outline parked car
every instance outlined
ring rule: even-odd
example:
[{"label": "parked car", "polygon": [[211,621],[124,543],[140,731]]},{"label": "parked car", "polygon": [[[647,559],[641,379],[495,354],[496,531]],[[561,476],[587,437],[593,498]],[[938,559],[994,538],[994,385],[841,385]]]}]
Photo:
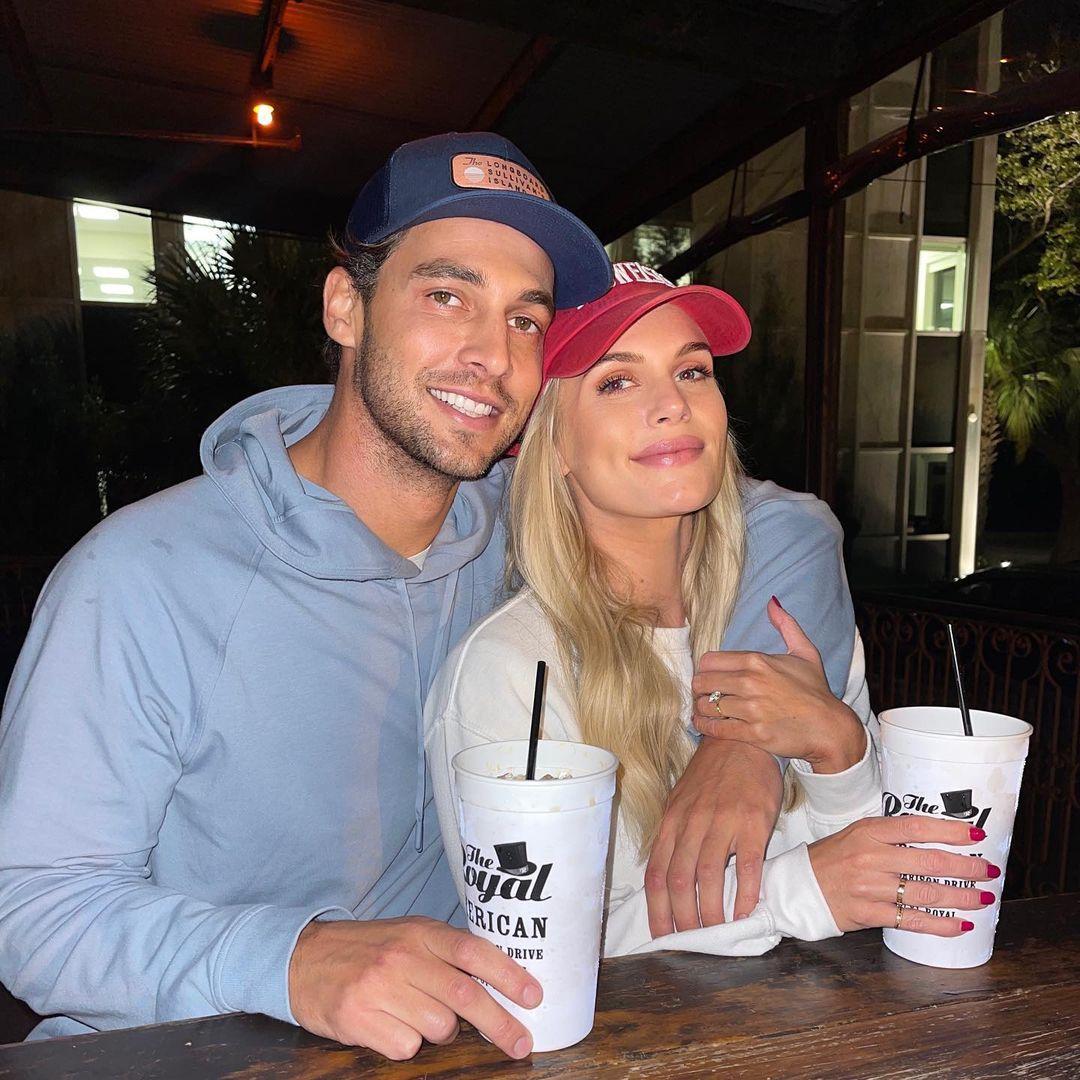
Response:
[{"label": "parked car", "polygon": [[1063,564],[1002,565],[977,571],[962,578],[947,582],[936,582],[918,586],[906,586],[890,591],[1002,610],[1018,611],[1058,618],[1080,619],[1080,562]]}]

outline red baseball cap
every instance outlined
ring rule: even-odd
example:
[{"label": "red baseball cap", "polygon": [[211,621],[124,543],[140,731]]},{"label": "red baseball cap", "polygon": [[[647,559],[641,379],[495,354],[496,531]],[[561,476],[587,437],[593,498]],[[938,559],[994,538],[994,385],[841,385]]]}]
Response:
[{"label": "red baseball cap", "polygon": [[589,369],[627,329],[647,313],[666,303],[675,303],[689,314],[701,328],[714,356],[730,355],[744,349],[751,337],[751,324],[741,305],[726,292],[709,286],[695,285],[678,287],[651,268],[636,262],[614,263],[614,284],[603,296],[578,307],[558,311],[545,336],[543,367],[543,379],[576,377]]}]

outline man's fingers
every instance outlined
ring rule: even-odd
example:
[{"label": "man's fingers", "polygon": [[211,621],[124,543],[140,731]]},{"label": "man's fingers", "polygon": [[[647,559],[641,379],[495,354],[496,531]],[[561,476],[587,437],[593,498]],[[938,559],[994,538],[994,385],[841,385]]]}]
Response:
[{"label": "man's fingers", "polygon": [[668,869],[674,848],[674,838],[672,832],[662,829],[655,842],[645,872],[645,887],[650,933],[653,939],[674,932],[674,924],[667,882]]},{"label": "man's fingers", "polygon": [[[479,978],[519,1005],[528,1008],[536,1007],[542,997],[542,988],[538,981],[493,944],[464,930],[446,926],[427,939],[428,949],[439,959],[457,969]],[[429,991],[428,987],[419,987]]]},{"label": "man's fingers", "polygon": [[730,838],[722,839],[706,839],[701,848],[697,870],[698,880],[698,906],[701,926],[719,925],[725,921],[724,908],[724,901],[727,865],[732,851],[732,842]]},{"label": "man's fingers", "polygon": [[413,1058],[422,1046],[422,1036],[417,1030],[397,1017],[381,1010],[373,1010],[364,1014],[363,1020],[358,1033],[358,1045],[362,1045],[392,1060],[403,1061]]},{"label": "man's fingers", "polygon": [[413,986],[405,986],[396,994],[394,1016],[432,1044],[445,1044],[453,1041],[459,1030],[458,1015],[444,1003]]},{"label": "man's fingers", "polygon": [[697,883],[699,856],[711,822],[711,815],[693,811],[686,819],[683,831],[668,866],[667,885],[675,929],[679,931],[701,927],[698,908]]},{"label": "man's fingers", "polygon": [[413,974],[414,985],[472,1024],[481,1034],[510,1057],[517,1059],[528,1055],[532,1047],[532,1038],[526,1027],[498,1004],[478,981],[466,972],[446,963],[434,965],[420,965]]},{"label": "man's fingers", "polygon": [[760,896],[764,857],[768,836],[747,843],[741,838],[735,856],[735,861],[737,888],[733,915],[736,920],[748,916],[757,906]]}]

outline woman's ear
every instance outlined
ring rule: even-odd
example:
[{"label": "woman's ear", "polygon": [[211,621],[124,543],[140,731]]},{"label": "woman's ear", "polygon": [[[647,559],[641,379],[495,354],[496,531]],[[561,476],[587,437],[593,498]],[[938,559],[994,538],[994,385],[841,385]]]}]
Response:
[{"label": "woman's ear", "polygon": [[326,277],[323,292],[323,324],[328,336],[338,344],[346,348],[355,348],[363,333],[363,306],[354,288],[348,272],[343,267],[335,267]]}]

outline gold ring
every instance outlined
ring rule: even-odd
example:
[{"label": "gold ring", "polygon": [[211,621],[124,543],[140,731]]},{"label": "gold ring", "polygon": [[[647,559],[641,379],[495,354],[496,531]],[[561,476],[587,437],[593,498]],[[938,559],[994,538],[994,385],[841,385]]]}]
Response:
[{"label": "gold ring", "polygon": [[898,908],[903,905],[906,882],[907,881],[901,880],[897,889],[895,902]]},{"label": "gold ring", "polygon": [[905,909],[899,902],[896,906],[897,911],[896,920],[894,925],[894,929],[900,929],[902,920],[905,910]]},{"label": "gold ring", "polygon": [[709,694],[707,699],[713,706],[718,716],[722,716],[723,715],[720,704],[721,700],[727,695],[723,691],[715,690]]}]

